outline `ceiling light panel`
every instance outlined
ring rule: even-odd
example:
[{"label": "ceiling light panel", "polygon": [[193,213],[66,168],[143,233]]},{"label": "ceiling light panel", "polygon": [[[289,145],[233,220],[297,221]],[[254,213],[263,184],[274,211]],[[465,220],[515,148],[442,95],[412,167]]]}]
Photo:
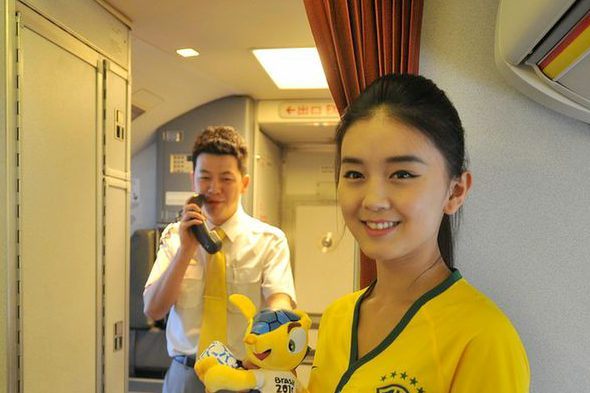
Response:
[{"label": "ceiling light panel", "polygon": [[191,48],[182,48],[184,49],[180,49],[176,50],[176,53],[184,57],[194,57],[199,55],[199,52]]},{"label": "ceiling light panel", "polygon": [[318,53],[316,48],[281,48],[279,49],[257,49],[253,50],[254,55],[279,89],[324,89],[328,88],[327,82],[323,70]]}]

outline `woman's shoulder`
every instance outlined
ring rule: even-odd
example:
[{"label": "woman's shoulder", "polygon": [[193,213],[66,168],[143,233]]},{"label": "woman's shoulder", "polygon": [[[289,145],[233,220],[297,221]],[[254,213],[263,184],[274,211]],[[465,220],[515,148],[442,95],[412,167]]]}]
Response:
[{"label": "woman's shoulder", "polygon": [[[463,362],[463,371],[455,382],[459,387],[463,383],[469,382],[471,387],[481,382],[481,370],[487,370],[487,378],[495,379],[499,391],[509,391],[501,387],[510,384],[515,392],[528,391],[528,385],[530,378],[530,371],[526,351],[518,333],[511,321],[501,308],[490,298],[471,284],[466,279],[461,279],[454,284],[433,311],[430,317],[435,317],[437,326],[436,333],[441,342],[446,342],[449,348],[455,348],[458,352],[458,362]],[[511,370],[510,374],[502,373],[502,370]],[[447,356],[453,350],[447,349]]]},{"label": "woman's shoulder", "polygon": [[[445,296],[441,297],[441,301],[437,306],[442,317],[447,321],[452,320],[460,321],[461,325],[463,326],[462,331],[469,331],[478,336],[486,336],[490,334],[496,337],[501,336],[497,333],[506,333],[504,337],[517,336],[516,330],[508,317],[502,309],[490,298],[466,280],[462,278],[453,285]],[[447,315],[450,313],[455,315]]]}]

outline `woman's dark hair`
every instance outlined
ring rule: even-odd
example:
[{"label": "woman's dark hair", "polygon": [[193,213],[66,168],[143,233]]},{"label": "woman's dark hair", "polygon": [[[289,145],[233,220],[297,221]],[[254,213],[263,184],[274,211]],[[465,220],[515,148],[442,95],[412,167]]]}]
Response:
[{"label": "woman's dark hair", "polygon": [[[350,104],[341,119],[336,131],[336,183],[339,179],[342,142],[349,127],[358,121],[369,119],[377,112],[385,109],[390,116],[422,132],[437,148],[442,154],[445,160],[447,172],[450,179],[458,178],[466,169],[467,165],[464,137],[464,131],[458,113],[444,92],[440,89],[430,80],[421,76],[406,74],[390,74],[379,78],[375,81]],[[454,267],[453,240],[453,232],[458,228],[460,216],[459,212],[451,217],[445,214],[441,222],[437,239],[442,258],[450,269]]]}]

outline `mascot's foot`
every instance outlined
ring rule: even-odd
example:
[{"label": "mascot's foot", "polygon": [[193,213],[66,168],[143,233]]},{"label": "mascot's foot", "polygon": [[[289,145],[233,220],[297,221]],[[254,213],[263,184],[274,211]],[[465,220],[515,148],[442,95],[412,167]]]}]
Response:
[{"label": "mascot's foot", "polygon": [[206,357],[206,358],[198,360],[195,364],[194,369],[197,375],[201,381],[204,381],[206,373],[207,373],[210,368],[214,366],[219,364],[216,358],[212,357]]}]

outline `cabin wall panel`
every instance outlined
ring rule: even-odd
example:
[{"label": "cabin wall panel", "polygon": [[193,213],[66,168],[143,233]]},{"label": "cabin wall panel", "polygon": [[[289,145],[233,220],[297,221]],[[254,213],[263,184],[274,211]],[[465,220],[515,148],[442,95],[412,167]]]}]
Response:
[{"label": "cabin wall panel", "polygon": [[125,392],[127,378],[126,355],[128,351],[129,337],[127,295],[129,287],[128,278],[128,271],[129,238],[127,225],[129,214],[129,183],[117,179],[105,178],[104,188],[105,223],[104,288],[104,324],[105,392]]},{"label": "cabin wall panel", "polygon": [[282,152],[280,147],[261,131],[257,130],[255,135],[254,156],[254,164],[252,182],[250,186],[253,188],[253,216],[263,221],[275,226],[280,226],[280,218],[281,194],[282,186],[281,182]]},{"label": "cabin wall panel", "polygon": [[[15,343],[11,355],[20,359],[20,369],[9,368],[9,380],[20,379],[20,391],[25,393],[46,392],[49,386],[59,387],[60,391],[123,393],[127,390],[129,235],[129,99],[128,70],[103,56],[92,43],[64,24],[65,19],[53,20],[56,3],[39,2],[50,8],[30,8],[17,2],[20,23],[19,36],[12,39],[19,50],[17,68],[19,73],[17,122],[20,126],[20,138],[16,143],[19,154],[16,169],[20,185],[14,196],[20,205],[18,217],[14,222],[19,231],[15,244],[20,254],[18,298],[11,299],[11,306],[19,305],[17,329],[10,338]],[[87,1],[69,7],[68,13],[81,12],[91,3]],[[92,27],[99,29],[101,13]],[[126,45],[124,38],[116,43]],[[17,384],[11,382],[11,392]],[[121,29],[127,28],[118,22]]]},{"label": "cabin wall panel", "polygon": [[22,28],[23,73],[22,77],[21,208],[20,224],[21,276],[21,318],[22,332],[23,386],[26,393],[45,392],[48,386],[58,386],[65,391],[94,392],[96,380],[96,362],[95,351],[97,314],[96,305],[97,218],[96,213],[97,196],[96,115],[98,111],[96,69],[27,28]]},{"label": "cabin wall panel", "polygon": [[16,104],[14,98],[16,96],[14,80],[15,76],[14,57],[15,52],[14,41],[16,27],[14,7],[14,3],[9,0],[0,1],[0,14],[5,16],[0,22],[0,315],[4,316],[0,320],[0,365],[0,393],[6,393],[14,391],[16,387],[16,371],[17,367],[16,344],[14,338],[16,334],[16,315],[17,311],[15,301],[17,295],[16,268],[17,253],[16,238],[16,165],[14,158],[16,154],[16,120],[14,116]]},{"label": "cabin wall panel", "polygon": [[131,204],[131,215],[130,222],[132,235],[138,229],[155,228],[157,223],[156,188],[156,174],[157,146],[155,141],[144,149],[134,155],[131,160],[132,187]]},{"label": "cabin wall panel", "polygon": [[480,2],[465,0],[429,0],[425,6],[421,44],[421,73],[431,78],[446,92],[457,107],[464,124],[474,179],[473,189],[465,207],[458,241],[457,266],[466,278],[497,302],[514,323],[527,350],[532,374],[531,392],[575,391],[590,385],[590,343],[586,331],[590,323],[590,293],[588,289],[590,242],[590,210],[587,203],[590,190],[590,126],[547,109],[522,95],[506,84],[496,69],[494,59],[494,33],[498,1]]},{"label": "cabin wall panel", "polygon": [[103,8],[99,2],[94,0],[76,0],[74,7],[71,0],[21,0],[21,1],[53,21],[60,26],[78,36],[81,40],[101,53],[111,58],[121,66],[128,70],[129,60],[129,29],[116,17]]}]

